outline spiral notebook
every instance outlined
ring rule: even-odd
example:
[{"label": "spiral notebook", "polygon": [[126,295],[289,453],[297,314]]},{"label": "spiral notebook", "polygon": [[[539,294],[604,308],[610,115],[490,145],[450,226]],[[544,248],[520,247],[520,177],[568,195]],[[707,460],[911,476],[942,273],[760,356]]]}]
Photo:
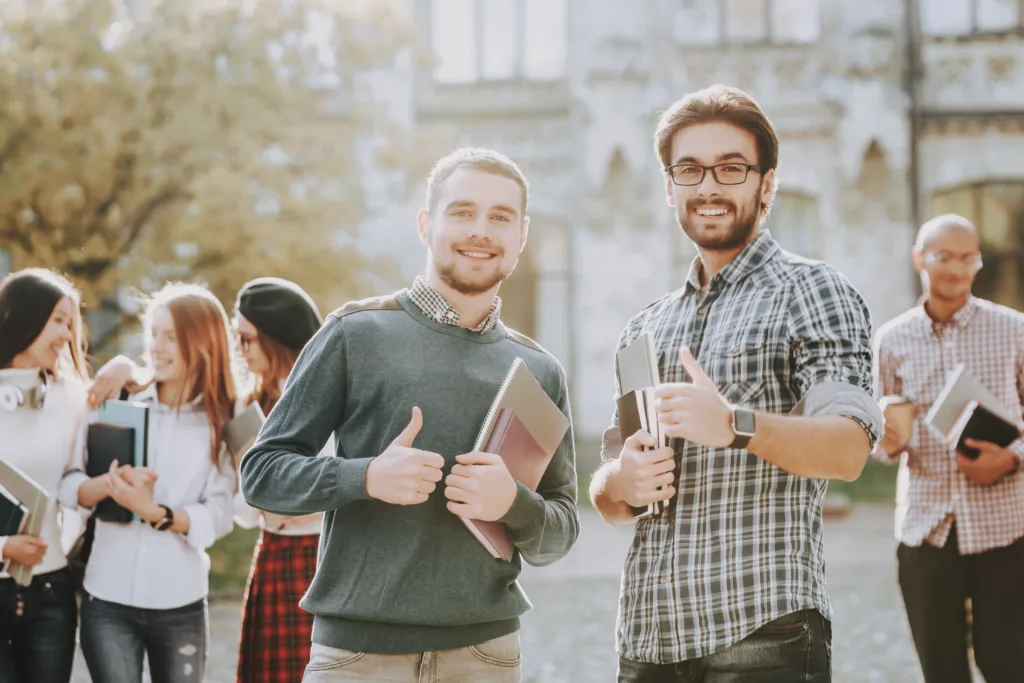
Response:
[{"label": "spiral notebook", "polygon": [[[478,435],[474,450],[501,455],[512,477],[535,491],[551,460],[569,429],[569,420],[541,386],[521,358],[516,358],[497,394]],[[514,549],[507,537],[504,526],[499,522],[483,522],[460,517],[461,521],[488,552],[497,559],[511,561]]]}]

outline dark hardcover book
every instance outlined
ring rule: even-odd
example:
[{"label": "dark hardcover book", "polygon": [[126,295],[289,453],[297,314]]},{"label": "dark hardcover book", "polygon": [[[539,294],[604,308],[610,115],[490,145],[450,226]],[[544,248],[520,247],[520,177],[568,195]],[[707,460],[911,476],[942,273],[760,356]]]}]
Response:
[{"label": "dark hardcover book", "polygon": [[965,445],[967,439],[990,442],[1004,448],[1008,446],[1020,437],[1021,433],[1018,427],[976,401],[969,401],[964,407],[951,429],[948,440],[956,443],[955,449],[969,459],[976,459],[980,453],[978,449]]},{"label": "dark hardcover book", "polygon": [[0,536],[7,536],[22,535],[29,515],[29,510],[25,505],[6,489],[0,486]]},{"label": "dark hardcover book", "polygon": [[[624,394],[616,399],[620,436],[622,443],[639,431],[648,431],[648,413],[644,389],[637,389]],[[634,517],[638,519],[659,513],[661,505],[657,501],[643,507],[630,506]]]},{"label": "dark hardcover book", "polygon": [[[131,427],[99,423],[89,425],[87,439],[86,475],[90,477],[100,476],[108,472],[115,458],[120,464],[133,464],[136,439],[135,429]],[[97,505],[94,513],[98,519],[110,522],[126,523],[133,522],[134,514],[110,498],[106,498]]]},{"label": "dark hardcover book", "polygon": [[[537,441],[512,409],[501,409],[483,452],[500,455],[512,477],[532,490],[536,489],[555,451],[547,452]],[[493,557],[511,561],[514,549],[502,523],[460,518],[463,523]]]}]

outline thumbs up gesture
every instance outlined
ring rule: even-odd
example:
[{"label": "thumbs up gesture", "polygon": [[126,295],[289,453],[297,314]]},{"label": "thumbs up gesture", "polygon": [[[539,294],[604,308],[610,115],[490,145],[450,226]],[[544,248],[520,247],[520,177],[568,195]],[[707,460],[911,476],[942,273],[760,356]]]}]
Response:
[{"label": "thumbs up gesture", "polygon": [[409,424],[380,455],[373,459],[366,472],[366,487],[368,496],[395,505],[413,505],[425,502],[441,480],[444,458],[439,454],[414,448],[412,444],[424,424],[420,408],[414,407]]},{"label": "thumbs up gesture", "polygon": [[714,383],[699,365],[688,348],[684,347],[680,352],[681,363],[692,381],[688,383],[662,383],[655,390],[659,428],[662,434],[691,441],[709,447],[727,447],[734,441],[735,434],[732,428],[732,408],[719,393]]}]

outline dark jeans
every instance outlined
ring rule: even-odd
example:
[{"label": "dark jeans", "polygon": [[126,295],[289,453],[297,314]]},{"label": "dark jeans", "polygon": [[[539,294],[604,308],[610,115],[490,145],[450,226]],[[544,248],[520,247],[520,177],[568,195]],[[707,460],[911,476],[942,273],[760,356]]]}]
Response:
[{"label": "dark jeans", "polygon": [[70,680],[74,656],[77,608],[73,589],[68,571],[63,569],[34,576],[30,586],[21,587],[11,578],[0,579],[0,680],[4,683],[66,683]]},{"label": "dark jeans", "polygon": [[702,658],[671,664],[647,664],[619,658],[618,683],[829,683],[831,679],[831,623],[815,610],[803,610],[782,617],[766,624],[742,641]]},{"label": "dark jeans", "polygon": [[975,661],[987,683],[1020,683],[1024,678],[1024,538],[1008,546],[972,555],[959,555],[955,525],[945,546],[938,548],[925,544],[919,547],[898,546],[899,582],[913,638],[926,683],[967,683],[972,680],[968,660],[968,629],[965,600],[971,599],[971,639]]},{"label": "dark jeans", "polygon": [[151,683],[194,683],[204,680],[208,646],[208,617],[206,599],[178,608],[162,610],[137,608],[105,601],[85,593],[82,605],[81,628],[81,646],[93,683],[140,683],[143,675],[143,654],[148,656]]}]

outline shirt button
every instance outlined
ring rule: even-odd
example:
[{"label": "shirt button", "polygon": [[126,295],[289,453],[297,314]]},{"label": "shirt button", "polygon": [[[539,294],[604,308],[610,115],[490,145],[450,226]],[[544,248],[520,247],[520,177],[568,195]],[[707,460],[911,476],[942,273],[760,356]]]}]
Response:
[{"label": "shirt button", "polygon": [[668,578],[664,576],[662,578],[661,576],[660,583],[662,584],[666,584],[668,580]]},{"label": "shirt button", "polygon": [[702,306],[698,308],[698,314],[703,315],[705,312],[705,307]]}]

